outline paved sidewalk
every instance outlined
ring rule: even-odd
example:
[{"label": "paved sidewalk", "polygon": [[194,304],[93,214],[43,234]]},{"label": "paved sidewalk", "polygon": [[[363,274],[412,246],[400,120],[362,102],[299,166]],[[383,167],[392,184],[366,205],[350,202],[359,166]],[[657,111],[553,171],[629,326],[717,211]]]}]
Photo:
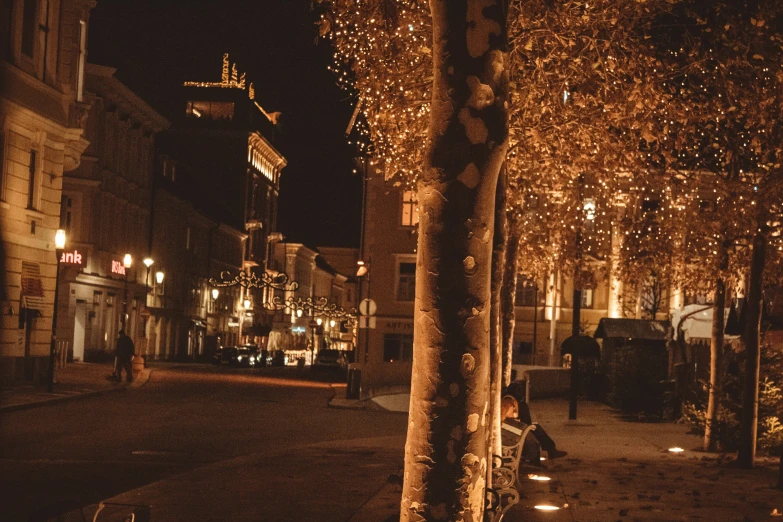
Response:
[{"label": "paved sidewalk", "polygon": [[68,363],[65,368],[56,370],[52,393],[47,393],[45,385],[16,385],[0,389],[0,413],[35,407],[45,404],[76,399],[93,395],[123,390],[129,387],[133,388],[141,386],[149,379],[150,370],[146,368],[139,375],[135,375],[133,383],[119,383],[111,381],[105,378],[112,372],[112,363]]},{"label": "paved sidewalk", "polygon": [[[531,407],[534,417],[568,455],[561,459],[543,462],[544,469],[529,468],[522,474],[521,502],[509,510],[504,518],[505,522],[540,521],[627,522],[700,520],[723,522],[782,521],[783,491],[776,489],[778,459],[760,459],[755,470],[739,470],[731,464],[732,457],[700,452],[701,438],[688,434],[685,425],[670,423],[646,423],[625,421],[607,406],[599,403],[579,403],[578,420],[568,421],[568,402],[563,399],[533,400]],[[349,522],[397,521],[401,486],[387,483],[382,490],[351,518]],[[528,473],[548,477],[549,481],[527,480]],[[539,511],[536,504],[560,508],[555,511]],[[674,447],[684,448],[682,453],[669,452]]]},{"label": "paved sidewalk", "polygon": [[[507,513],[505,522],[537,521],[602,522],[690,521],[747,522],[762,521],[783,522],[783,491],[776,489],[778,459],[761,459],[755,470],[741,470],[731,465],[728,457],[700,452],[700,438],[688,434],[685,426],[672,423],[645,423],[625,421],[604,404],[580,402],[578,421],[567,421],[568,403],[563,399],[535,400],[531,406],[533,416],[569,455],[561,459],[544,462],[544,468],[528,471],[551,479],[545,483],[526,479],[521,486],[522,500]],[[97,519],[102,522],[121,521],[132,509],[131,505],[149,506],[152,522],[206,521],[333,522],[387,522],[398,521],[405,433],[390,437],[364,438],[358,432],[355,439],[305,445],[285,451],[265,447],[259,453],[208,465],[155,482],[106,500],[106,506]],[[127,386],[105,380],[110,365],[74,364],[61,373],[54,398],[42,390],[3,392],[3,408],[33,407],[49,400],[59,400],[123,389]],[[335,385],[331,407],[378,410],[379,405],[345,399],[345,385]],[[85,507],[83,514],[91,521],[98,505]],[[536,510],[535,505],[549,505],[560,509],[548,513]],[[131,386],[141,385],[149,376],[148,368]],[[683,453],[668,452],[671,447],[683,447]],[[404,415],[397,412],[380,413],[380,423],[384,415]]]}]

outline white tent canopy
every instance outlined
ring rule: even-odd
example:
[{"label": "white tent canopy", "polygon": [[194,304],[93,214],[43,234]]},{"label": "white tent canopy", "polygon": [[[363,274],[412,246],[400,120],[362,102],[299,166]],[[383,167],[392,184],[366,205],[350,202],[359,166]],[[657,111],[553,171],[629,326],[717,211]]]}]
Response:
[{"label": "white tent canopy", "polygon": [[[682,320],[681,328],[686,342],[693,340],[711,339],[712,331],[713,309],[712,305],[702,305],[694,304],[672,311],[672,326],[674,330],[674,338],[676,341],[678,334],[678,326]],[[729,318],[730,307],[724,310],[724,325]],[[725,341],[737,339],[738,336],[725,334]]]}]

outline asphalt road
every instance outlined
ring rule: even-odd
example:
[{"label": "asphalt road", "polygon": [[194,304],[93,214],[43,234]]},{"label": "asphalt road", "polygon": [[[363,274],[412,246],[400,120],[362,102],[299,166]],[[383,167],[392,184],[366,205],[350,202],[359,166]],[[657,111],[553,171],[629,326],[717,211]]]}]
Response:
[{"label": "asphalt road", "polygon": [[335,392],[327,375],[322,381],[317,375],[292,368],[255,370],[195,365],[155,367],[148,383],[142,388],[4,414],[0,422],[0,486],[4,498],[0,512],[0,520],[24,521],[37,512],[64,512],[76,507],[93,503],[180,472],[218,461],[253,454],[276,453],[299,445],[320,442],[397,435],[405,431],[406,416],[378,412],[329,408],[328,401]]}]

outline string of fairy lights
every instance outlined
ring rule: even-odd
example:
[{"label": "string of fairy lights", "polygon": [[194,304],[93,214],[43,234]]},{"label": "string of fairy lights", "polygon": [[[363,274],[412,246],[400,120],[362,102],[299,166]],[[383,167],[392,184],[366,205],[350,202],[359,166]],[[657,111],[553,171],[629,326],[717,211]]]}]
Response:
[{"label": "string of fairy lights", "polygon": [[[652,277],[698,291],[715,276],[725,244],[730,245],[728,279],[747,269],[749,239],[763,221],[774,255],[769,259],[782,273],[780,221],[781,180],[778,149],[781,113],[780,35],[763,19],[731,20],[722,36],[705,31],[681,42],[674,50],[660,45],[669,35],[655,20],[669,5],[665,0],[649,0],[643,12],[635,0],[566,1],[553,4],[544,0],[511,0],[509,7],[509,41],[510,101],[507,213],[513,216],[521,238],[520,256],[525,273],[540,275],[555,267],[573,274],[619,255],[620,278],[631,284]],[[428,0],[328,0],[321,18],[321,33],[333,45],[335,80],[356,100],[358,114],[350,138],[390,182],[414,190],[424,162],[432,82],[431,26]],[[736,42],[763,42],[736,49]],[[760,207],[769,219],[760,219]]]}]

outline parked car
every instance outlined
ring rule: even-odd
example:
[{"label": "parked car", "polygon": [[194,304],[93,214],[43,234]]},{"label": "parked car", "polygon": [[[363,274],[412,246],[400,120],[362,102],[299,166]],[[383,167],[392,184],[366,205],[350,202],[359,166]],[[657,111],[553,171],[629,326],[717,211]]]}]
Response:
[{"label": "parked car", "polygon": [[224,363],[237,366],[246,366],[251,367],[257,364],[259,357],[258,348],[254,345],[246,345],[242,346],[226,347],[217,350],[213,356],[212,363],[218,365]]},{"label": "parked car", "polygon": [[212,358],[212,363],[218,365],[225,363],[229,364],[236,359],[236,355],[237,347],[224,347],[216,350]]},{"label": "parked car", "polygon": [[241,346],[237,348],[237,352],[235,360],[234,359],[233,364],[240,366],[244,366],[251,367],[256,365],[259,354],[257,349],[255,346],[251,347]]},{"label": "parked car", "polygon": [[337,369],[346,370],[349,363],[347,353],[341,350],[326,349],[324,350],[320,350],[317,354],[313,366],[316,369],[320,368],[325,369]]}]

